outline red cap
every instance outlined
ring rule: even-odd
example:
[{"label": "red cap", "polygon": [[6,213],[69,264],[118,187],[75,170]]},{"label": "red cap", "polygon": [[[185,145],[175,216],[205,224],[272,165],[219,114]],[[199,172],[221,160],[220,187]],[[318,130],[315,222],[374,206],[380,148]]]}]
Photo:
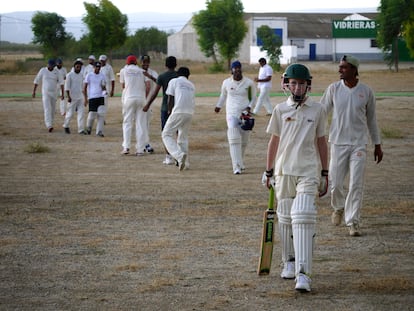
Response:
[{"label": "red cap", "polygon": [[132,55],[131,55],[129,56],[128,56],[126,60],[126,64],[130,65],[131,64],[135,64],[137,63],[137,59],[136,56]]}]

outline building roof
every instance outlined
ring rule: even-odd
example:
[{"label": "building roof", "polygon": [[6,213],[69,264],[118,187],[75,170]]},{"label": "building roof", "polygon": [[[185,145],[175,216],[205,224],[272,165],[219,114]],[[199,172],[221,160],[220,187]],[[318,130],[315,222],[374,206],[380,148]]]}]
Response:
[{"label": "building roof", "polygon": [[[292,39],[293,38],[332,38],[332,20],[343,20],[348,16],[352,15],[354,13],[245,13],[245,19],[261,18],[282,17],[286,18],[288,23],[288,32],[287,37]],[[359,14],[373,21],[377,17],[378,13],[361,13]]]}]

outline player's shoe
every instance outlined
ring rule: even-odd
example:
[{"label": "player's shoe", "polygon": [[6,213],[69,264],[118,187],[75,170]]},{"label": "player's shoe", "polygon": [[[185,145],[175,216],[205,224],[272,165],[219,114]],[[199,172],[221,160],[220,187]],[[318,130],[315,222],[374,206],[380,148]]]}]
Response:
[{"label": "player's shoe", "polygon": [[163,164],[168,165],[174,165],[176,163],[175,159],[171,156],[170,155],[166,155],[166,157],[164,161],[163,160]]},{"label": "player's shoe", "polygon": [[284,265],[283,269],[281,273],[281,277],[284,279],[294,279],[295,277],[295,262],[293,261],[288,261],[290,262],[285,262]]},{"label": "player's shoe", "polygon": [[53,127],[49,127],[48,130],[49,133],[53,132],[54,128]]},{"label": "player's shoe", "polygon": [[130,152],[129,148],[124,148],[121,153],[121,154],[126,155],[130,153]]},{"label": "player's shoe", "polygon": [[180,171],[184,170],[186,162],[187,155],[184,153],[181,158],[178,162],[179,169]]},{"label": "player's shoe", "polygon": [[65,126],[64,130],[66,134],[70,134],[70,128],[66,127]]},{"label": "player's shoe", "polygon": [[151,146],[150,144],[147,144],[144,149],[144,152],[153,153],[154,151],[154,150]]},{"label": "player's shoe", "polygon": [[359,227],[359,225],[355,223],[356,224],[352,224],[349,228],[349,235],[352,236],[360,236],[361,234]]},{"label": "player's shoe", "polygon": [[86,130],[87,135],[91,135],[91,129],[92,131],[91,127],[88,127]]},{"label": "player's shoe", "polygon": [[343,209],[341,210],[336,210],[332,213],[331,218],[332,224],[339,226],[341,224],[343,216],[344,211]]},{"label": "player's shoe", "polygon": [[103,135],[102,131],[99,131],[97,134],[97,136],[102,137],[104,137],[104,133]]},{"label": "player's shoe", "polygon": [[296,284],[295,289],[301,292],[310,292],[311,290],[311,278],[305,274],[300,272],[296,278]]}]

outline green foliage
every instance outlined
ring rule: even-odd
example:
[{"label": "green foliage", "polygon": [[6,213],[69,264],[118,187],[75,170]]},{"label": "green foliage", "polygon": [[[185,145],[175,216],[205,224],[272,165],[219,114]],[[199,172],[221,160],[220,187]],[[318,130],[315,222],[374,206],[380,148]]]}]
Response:
[{"label": "green foliage", "polygon": [[239,0],[211,0],[206,2],[207,9],[201,11],[193,16],[193,24],[199,37],[198,42],[201,50],[206,57],[212,57],[215,63],[219,64],[218,54],[226,61],[229,69],[230,67],[231,59],[237,56],[237,52],[248,30],[244,20],[243,3]]},{"label": "green foliage", "polygon": [[68,37],[70,37],[66,32],[64,26],[66,22],[65,18],[55,13],[41,12],[36,12],[31,21],[32,25],[31,27],[34,35],[33,43],[37,43],[41,45],[43,54],[48,58],[55,57],[58,55],[64,55],[64,44]]},{"label": "green foliage", "polygon": [[403,35],[405,39],[408,48],[410,52],[410,56],[414,58],[414,5],[412,1],[413,6],[410,9],[410,14],[408,20],[404,22],[403,26],[404,32],[403,30]]},{"label": "green foliage", "polygon": [[137,56],[147,54],[151,51],[159,52],[163,53],[167,53],[167,39],[169,34],[167,32],[158,30],[156,27],[152,27],[148,28],[142,28],[137,30],[134,35],[128,37],[125,43],[116,53],[123,57],[129,53],[133,53],[137,55]]},{"label": "green foliage", "polygon": [[394,139],[400,139],[405,137],[400,129],[392,128],[381,128],[381,133],[383,138]]},{"label": "green foliage", "polygon": [[113,5],[111,1],[107,0],[99,0],[97,5],[84,2],[84,5],[87,13],[82,20],[87,26],[89,31],[88,36],[91,51],[109,51],[111,55],[113,49],[119,48],[121,46],[125,43],[127,36],[128,19],[126,15],[121,13],[117,7]]},{"label": "green foliage", "polygon": [[281,49],[282,41],[280,37],[274,33],[272,29],[266,25],[262,25],[257,30],[257,36],[262,40],[263,44],[260,48],[261,51],[266,51],[269,58],[269,64],[274,70],[279,71],[280,69],[280,57],[282,53]]},{"label": "green foliage", "polygon": [[[414,14],[414,5],[412,0],[382,0],[379,9],[380,12],[376,20],[378,32],[377,33],[377,41],[379,46],[384,52],[384,58],[391,67],[393,64],[398,72],[398,38],[405,34],[404,27],[413,23]],[[411,40],[412,41],[412,37],[407,39]]]},{"label": "green foliage", "polygon": [[50,152],[50,149],[46,146],[43,145],[39,142],[33,142],[31,143],[25,147],[24,151],[27,153],[46,153]]}]

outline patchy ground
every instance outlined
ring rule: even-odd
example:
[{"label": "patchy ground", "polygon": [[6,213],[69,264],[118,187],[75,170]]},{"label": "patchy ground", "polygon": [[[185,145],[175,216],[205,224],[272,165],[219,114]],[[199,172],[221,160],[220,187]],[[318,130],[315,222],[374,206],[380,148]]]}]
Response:
[{"label": "patchy ground", "polygon": [[[218,97],[197,96],[197,108],[190,136],[190,169],[180,173],[176,166],[164,166],[159,127],[159,98],[154,105],[150,139],[157,153],[140,157],[120,155],[122,138],[120,97],[111,98],[104,138],[63,133],[61,116],[56,116],[56,130],[50,134],[44,127],[41,100],[28,97],[0,98],[0,310],[297,310],[413,310],[414,300],[414,155],[413,96],[378,96],[378,120],[384,134],[384,161],[377,166],[371,158],[368,165],[363,214],[362,237],[350,238],[346,228],[331,226],[329,200],[322,200],[319,205],[312,292],[303,295],[294,290],[294,281],[279,278],[281,253],[277,233],[272,271],[269,276],[260,277],[256,274],[259,252],[263,213],[267,205],[267,192],[260,182],[265,163],[267,136],[264,130],[269,117],[259,116],[247,152],[247,169],[245,175],[233,176],[226,138],[225,113],[217,115],[212,112]],[[367,72],[361,71],[361,78],[372,86],[376,92],[413,92],[414,71],[406,68],[399,73],[367,68]],[[0,94],[31,93],[33,76],[0,76]],[[312,66],[315,99],[329,83],[337,79],[335,64],[316,64]],[[221,82],[227,75],[197,75],[191,76],[199,94],[218,92]],[[26,149],[36,143],[50,149],[45,153],[27,153]],[[271,98],[274,105],[284,99],[276,96]],[[76,132],[76,124],[72,119],[72,132]],[[275,80],[274,91],[279,88]]]}]

